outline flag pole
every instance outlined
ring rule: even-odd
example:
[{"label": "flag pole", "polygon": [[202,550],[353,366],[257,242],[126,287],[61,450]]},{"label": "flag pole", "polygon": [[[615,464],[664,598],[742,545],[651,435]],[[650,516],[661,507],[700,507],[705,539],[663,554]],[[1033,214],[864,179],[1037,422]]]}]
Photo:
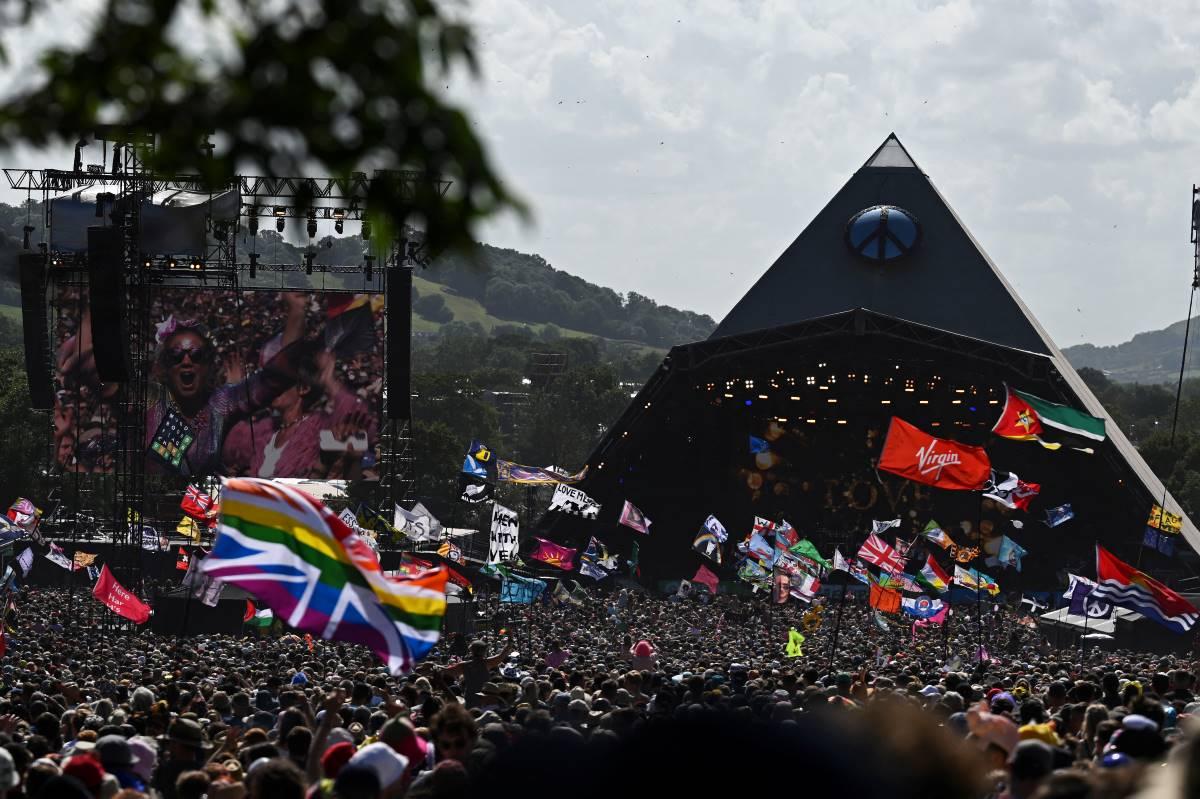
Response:
[{"label": "flag pole", "polygon": [[848,583],[850,576],[848,572],[843,571],[843,585],[836,618],[834,633],[832,638],[831,649],[829,657],[829,663],[826,671],[832,673],[838,646],[843,611],[847,595],[848,587]]}]

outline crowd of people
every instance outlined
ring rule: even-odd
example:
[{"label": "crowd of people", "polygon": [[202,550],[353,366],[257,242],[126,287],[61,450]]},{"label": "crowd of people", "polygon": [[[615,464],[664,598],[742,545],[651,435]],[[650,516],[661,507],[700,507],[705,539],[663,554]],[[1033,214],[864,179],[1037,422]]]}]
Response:
[{"label": "crowd of people", "polygon": [[632,589],[577,592],[562,601],[513,606],[482,598],[470,632],[447,633],[412,675],[393,676],[364,648],[299,637],[282,626],[242,637],[206,635],[174,639],[115,625],[82,625],[65,590],[24,588],[7,615],[7,652],[0,663],[0,797],[235,799],[520,796],[713,795],[786,791],[815,795],[915,797],[1066,797],[1193,796],[1200,781],[1200,754],[1191,739],[1200,705],[1194,693],[1197,664],[1187,657],[1053,646],[1017,607],[958,605],[946,625],[917,628],[892,616],[883,623],[860,601],[773,605],[759,597],[655,596]]}]

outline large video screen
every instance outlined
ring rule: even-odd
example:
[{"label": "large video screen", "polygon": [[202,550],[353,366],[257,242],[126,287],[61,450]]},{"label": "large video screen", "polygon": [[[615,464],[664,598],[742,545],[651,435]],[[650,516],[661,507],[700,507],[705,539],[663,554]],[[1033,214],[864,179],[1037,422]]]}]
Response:
[{"label": "large video screen", "polygon": [[[140,354],[150,373],[144,447],[148,473],[185,477],[208,475],[378,480],[378,438],[384,367],[383,296],[372,294],[212,290],[201,287],[164,287],[152,291],[146,352]],[[56,404],[54,429],[56,462],[67,471],[104,473],[112,470],[119,427],[119,386],[101,383],[96,370],[86,289],[60,285],[54,299]]]}]

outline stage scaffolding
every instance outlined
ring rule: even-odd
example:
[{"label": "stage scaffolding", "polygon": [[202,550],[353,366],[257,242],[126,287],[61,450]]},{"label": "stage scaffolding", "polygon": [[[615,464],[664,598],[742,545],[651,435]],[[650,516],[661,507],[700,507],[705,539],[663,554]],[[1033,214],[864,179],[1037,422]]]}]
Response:
[{"label": "stage scaffolding", "polygon": [[[335,275],[343,291],[350,276],[362,276],[353,290],[387,295],[388,277],[406,271],[401,280],[410,285],[413,267],[429,265],[419,231],[405,228],[390,241],[369,240],[371,183],[380,179],[399,183],[402,192],[412,194],[419,183],[431,183],[444,196],[451,182],[415,172],[354,173],[345,178],[241,175],[225,186],[209,186],[197,175],[164,176],[149,172],[142,156],[154,144],[151,137],[101,132],[93,143],[103,145],[103,163],[84,168],[77,153],[75,169],[3,169],[8,186],[42,202],[42,229],[27,227],[27,237],[38,232],[41,242],[26,241],[27,250],[40,251],[47,270],[47,340],[53,345],[63,309],[54,300],[60,286],[75,287],[74,300],[81,303],[88,269],[87,252],[57,252],[53,247],[53,197],[97,189],[118,209],[111,222],[121,230],[122,280],[128,329],[129,374],[112,406],[118,409],[117,434],[110,465],[99,474],[57,469],[53,453],[46,447],[49,504],[45,526],[50,536],[78,543],[93,539],[113,541],[121,554],[108,564],[125,586],[142,586],[140,547],[145,530],[165,522],[147,513],[151,499],[182,494],[176,478],[148,477],[145,463],[146,411],[149,402],[150,366],[146,357],[151,332],[150,303],[156,286],[195,286],[197,290],[286,289],[313,282],[311,276]],[[308,221],[311,240],[314,220],[333,220],[340,234],[344,222],[361,222],[367,252],[361,264],[317,262],[318,251],[310,245],[305,263],[276,263],[258,251],[257,225],[280,219]],[[209,195],[204,256],[184,263],[169,252],[145,252],[140,231],[142,204],[164,190]],[[388,417],[385,404],[381,421],[378,484],[363,484],[368,498],[385,511],[410,497],[415,481],[410,419]],[[237,192],[237,212],[232,218],[213,219],[211,199],[229,192]],[[408,375],[391,375],[385,354],[384,391],[409,391]],[[411,312],[411,292],[402,309],[385,306],[385,317]],[[249,252],[239,253],[239,240],[247,241]],[[45,368],[53,373],[55,352]],[[108,169],[110,144],[114,161]]]}]

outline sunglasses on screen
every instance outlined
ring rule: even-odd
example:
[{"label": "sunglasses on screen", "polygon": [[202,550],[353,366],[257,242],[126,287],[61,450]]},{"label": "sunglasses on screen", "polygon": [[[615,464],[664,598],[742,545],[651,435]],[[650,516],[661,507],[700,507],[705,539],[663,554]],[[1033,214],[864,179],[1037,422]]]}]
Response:
[{"label": "sunglasses on screen", "polygon": [[193,348],[172,347],[165,352],[166,360],[172,365],[177,365],[182,363],[185,357],[189,358],[193,364],[205,364],[211,359],[211,350],[205,347]]}]

